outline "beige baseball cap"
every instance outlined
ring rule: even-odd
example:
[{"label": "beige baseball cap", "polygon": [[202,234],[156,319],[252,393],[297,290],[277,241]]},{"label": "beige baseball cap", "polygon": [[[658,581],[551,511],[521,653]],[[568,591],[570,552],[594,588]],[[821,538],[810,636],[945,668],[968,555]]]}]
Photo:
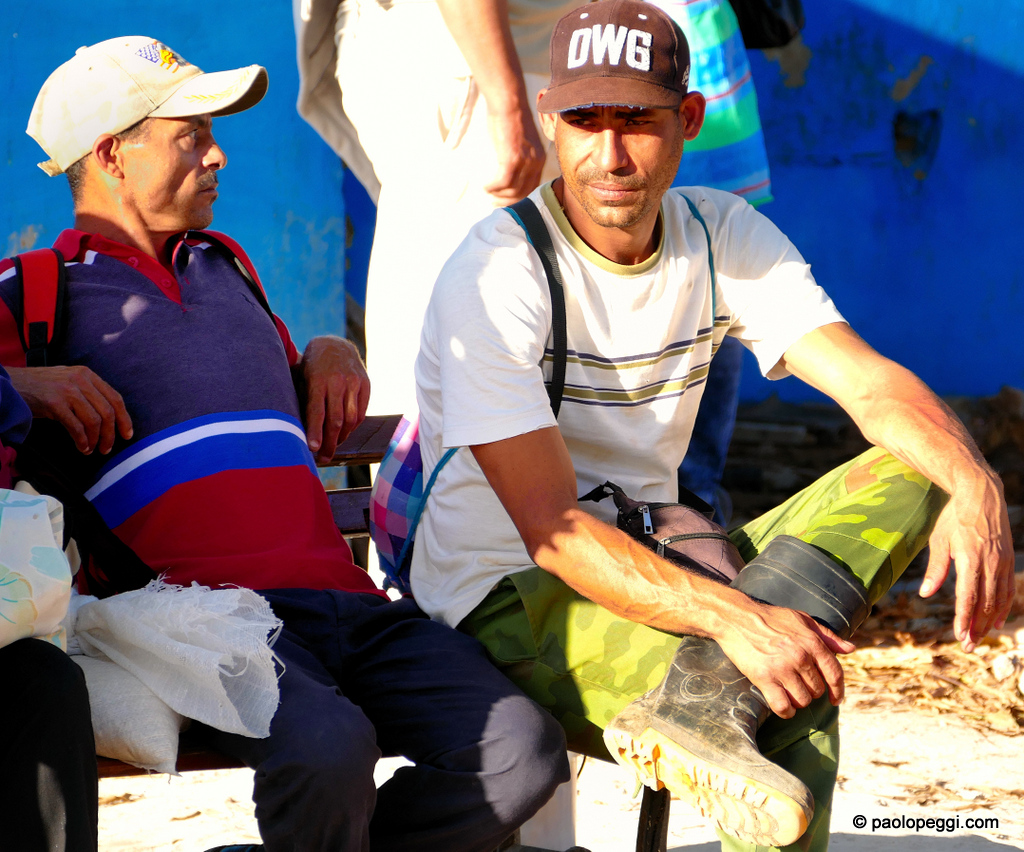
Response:
[{"label": "beige baseball cap", "polygon": [[246,110],[260,101],[268,89],[268,72],[257,64],[234,70],[205,73],[163,44],[146,36],[125,36],[84,47],[51,74],[37,96],[26,131],[51,158],[39,165],[49,176],[59,175],[89,152],[99,135],[119,133],[148,117],[180,118],[209,113],[217,117]]}]

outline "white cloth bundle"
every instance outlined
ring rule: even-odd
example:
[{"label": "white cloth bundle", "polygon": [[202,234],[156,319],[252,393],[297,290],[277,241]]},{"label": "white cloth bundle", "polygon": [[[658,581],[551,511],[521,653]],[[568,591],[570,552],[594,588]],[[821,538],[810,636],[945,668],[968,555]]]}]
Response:
[{"label": "white cloth bundle", "polygon": [[194,584],[190,587],[169,585],[155,579],[144,588],[99,600],[88,598],[78,604],[74,628],[77,642],[84,654],[113,661],[136,676],[174,711],[223,731],[254,737],[266,737],[280,698],[272,646],[282,625],[264,598],[249,589],[211,589]]},{"label": "white cloth bundle", "polygon": [[23,638],[35,636],[65,648],[65,635],[61,623],[67,610],[71,585],[71,570],[62,548],[63,525],[63,506],[52,497],[31,495],[8,489],[0,489],[0,647]]}]

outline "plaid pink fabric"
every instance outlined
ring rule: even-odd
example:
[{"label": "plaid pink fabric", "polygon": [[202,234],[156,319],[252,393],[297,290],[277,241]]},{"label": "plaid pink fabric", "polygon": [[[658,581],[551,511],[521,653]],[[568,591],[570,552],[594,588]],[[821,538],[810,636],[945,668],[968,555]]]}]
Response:
[{"label": "plaid pink fabric", "polygon": [[418,518],[421,511],[423,485],[422,464],[418,439],[418,418],[410,422],[407,418],[403,418],[395,432],[374,481],[370,503],[370,534],[378,553],[380,565],[386,576],[385,588],[398,588],[403,593],[408,593],[408,564],[411,560],[410,529]]}]

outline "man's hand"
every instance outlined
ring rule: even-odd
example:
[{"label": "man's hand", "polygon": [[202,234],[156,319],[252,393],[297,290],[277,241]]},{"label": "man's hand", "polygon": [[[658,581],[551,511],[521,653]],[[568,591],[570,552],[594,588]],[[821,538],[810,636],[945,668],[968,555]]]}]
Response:
[{"label": "man's hand", "polygon": [[978,482],[957,488],[939,518],[931,537],[928,567],[919,592],[925,598],[937,592],[947,575],[951,561],[956,565],[956,611],[953,632],[966,652],[973,651],[978,641],[992,628],[1002,628],[1014,599],[1014,551],[1001,480],[993,472],[990,477],[980,477]]},{"label": "man's hand", "polygon": [[331,336],[321,336],[310,341],[297,368],[301,370],[306,392],[305,419],[307,442],[318,463],[326,463],[332,458],[338,444],[346,438],[364,418],[369,400],[370,385],[364,365],[356,347],[348,340]]},{"label": "man's hand", "polygon": [[796,711],[828,691],[830,700],[836,706],[842,701],[845,690],[842,668],[835,654],[849,653],[855,649],[854,644],[841,638],[806,614],[785,608],[766,605],[750,600],[749,612],[745,603],[731,616],[723,634],[716,637],[725,654],[750,681],[761,690],[773,711],[782,718],[791,718]]},{"label": "man's hand", "polygon": [[117,433],[127,440],[133,436],[133,427],[121,395],[89,368],[81,366],[8,368],[12,383],[25,400],[34,417],[53,419],[64,425],[80,451],[87,455],[97,449],[104,454],[111,452]]},{"label": "man's hand", "polygon": [[520,109],[507,114],[488,113],[489,128],[498,164],[498,171],[493,181],[483,188],[503,204],[511,204],[526,196],[539,185],[546,157],[545,149],[529,109],[524,105]]},{"label": "man's hand", "polygon": [[533,116],[534,105],[528,96],[522,70],[510,29],[508,0],[438,0],[438,7],[447,27],[470,69],[474,80],[487,106],[489,130],[497,161],[496,177],[484,188],[499,204],[508,205],[528,195],[539,184],[547,149],[542,141]]},{"label": "man's hand", "polygon": [[573,465],[557,428],[551,427],[471,448],[475,458],[518,530],[532,560],[583,595],[617,615],[670,633],[706,636],[718,642],[728,657],[764,694],[774,712],[786,719],[827,690],[836,704],[844,695],[843,673],[835,654],[851,652],[855,647],[803,613],[759,603],[739,591],[677,568],[619,530],[579,509]]}]

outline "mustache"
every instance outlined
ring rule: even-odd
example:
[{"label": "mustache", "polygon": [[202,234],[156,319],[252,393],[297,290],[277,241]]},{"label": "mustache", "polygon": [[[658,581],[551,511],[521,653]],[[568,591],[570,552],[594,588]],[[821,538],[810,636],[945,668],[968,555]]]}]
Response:
[{"label": "mustache", "polygon": [[219,183],[216,173],[210,173],[199,178],[198,183],[198,189],[201,191],[217,187]]},{"label": "mustache", "polygon": [[644,189],[647,184],[643,177],[637,175],[621,176],[591,168],[578,172],[576,176],[578,181],[585,184],[598,183],[613,184],[616,188],[628,190]]}]

